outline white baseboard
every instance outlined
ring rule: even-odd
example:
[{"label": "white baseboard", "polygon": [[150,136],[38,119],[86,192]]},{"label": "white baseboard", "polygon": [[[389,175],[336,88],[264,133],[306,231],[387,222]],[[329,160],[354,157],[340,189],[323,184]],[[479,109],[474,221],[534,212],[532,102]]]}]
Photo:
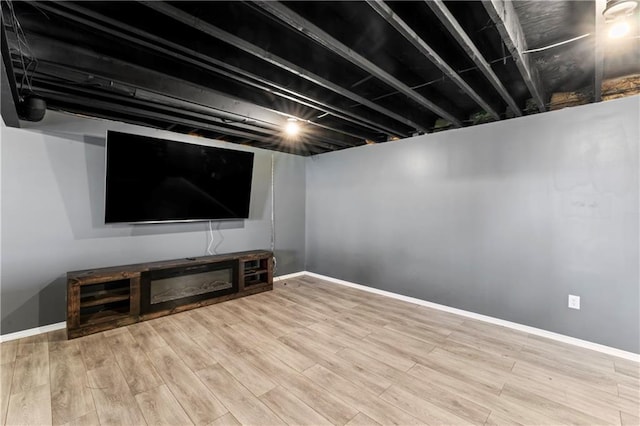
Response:
[{"label": "white baseboard", "polygon": [[304,272],[305,275],[329,281],[333,283],[350,287],[419,305],[435,309],[494,324],[525,332],[530,334],[544,337],[565,343],[633,361],[640,362],[640,354],[630,352],[584,340],[517,323],[512,322],[447,306],[411,297],[354,283],[311,272]]},{"label": "white baseboard", "polygon": [[20,331],[0,336],[0,342],[4,342],[23,338],[45,333],[62,329],[66,329],[66,322],[60,322],[43,326]]},{"label": "white baseboard", "polygon": [[294,273],[278,276],[273,278],[274,282],[283,280],[293,278],[307,274],[308,274],[308,272],[302,271]]}]

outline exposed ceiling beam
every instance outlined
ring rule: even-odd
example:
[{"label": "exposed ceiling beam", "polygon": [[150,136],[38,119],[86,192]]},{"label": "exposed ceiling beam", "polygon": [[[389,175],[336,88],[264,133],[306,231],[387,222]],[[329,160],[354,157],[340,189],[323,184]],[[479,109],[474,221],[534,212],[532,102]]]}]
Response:
[{"label": "exposed ceiling beam", "polygon": [[[141,46],[175,58],[250,86],[323,112],[352,123],[389,136],[409,136],[403,132],[372,121],[354,112],[312,98],[242,69],[184,46],[111,18],[105,16],[71,2],[58,2],[55,8],[42,3],[37,5],[42,9],[109,34],[135,43]],[[77,15],[61,11],[59,6],[92,18],[95,21],[90,21]],[[367,140],[371,136],[359,135],[356,136]],[[96,21],[109,25],[105,26],[95,22]]]},{"label": "exposed ceiling beam", "polygon": [[55,76],[51,71],[56,72],[56,68],[45,62],[41,62],[39,66],[38,74],[33,80],[35,85],[41,90],[45,90],[51,93],[57,93],[84,94],[88,97],[96,99],[100,98],[112,100],[114,103],[118,102],[140,106],[173,113],[177,116],[184,116],[210,123],[222,126],[221,128],[230,128],[244,129],[255,134],[266,136],[277,137],[281,133],[277,130],[258,127],[246,123],[234,121],[230,122],[224,118],[212,116],[208,114],[198,112],[185,108],[176,107],[169,104],[160,104],[153,100],[147,100],[136,93],[136,97],[125,96],[121,94],[111,93],[76,84],[72,82],[63,82],[59,76]]},{"label": "exposed ceiling beam", "polygon": [[522,116],[522,112],[512,97],[502,83],[482,54],[451,12],[446,6],[443,0],[425,0],[425,3],[444,25],[451,34],[499,94],[516,116]]},{"label": "exposed ceiling beam", "polygon": [[313,83],[325,88],[415,129],[426,132],[427,128],[420,124],[414,122],[340,86],[289,61],[250,43],[232,34],[218,28],[192,15],[164,2],[158,1],[139,1],[143,4],[154,10],[192,27],[252,55]]},{"label": "exposed ceiling beam", "polygon": [[[156,94],[140,89],[135,89],[135,97],[103,91],[77,84],[76,79],[77,73],[63,66],[40,61],[37,76],[32,80],[35,90],[46,97],[60,102],[64,100],[81,99],[77,94],[83,94],[92,101],[87,102],[73,102],[73,105],[82,105],[89,106],[98,105],[92,100],[107,99],[113,101],[101,104],[104,117],[108,115],[105,106],[111,106],[114,111],[120,113],[117,117],[112,115],[106,118],[122,120],[122,112],[129,112],[140,117],[171,122],[171,127],[178,125],[189,125],[196,128],[234,137],[249,139],[252,145],[267,146],[286,146],[287,150],[299,151],[295,145],[303,143],[306,150],[312,153],[324,152],[354,146],[322,136],[311,128],[300,140],[290,141],[283,141],[281,128],[273,126],[268,128],[260,127],[224,117],[213,116],[208,113],[197,112],[189,102]],[[166,112],[167,114],[157,115],[152,110]],[[140,120],[125,120],[139,125]],[[323,150],[311,149],[312,145],[323,148]],[[63,82],[62,78],[69,78],[68,82]],[[187,120],[180,119],[183,115]],[[146,107],[146,113],[141,113]],[[126,107],[127,104],[135,107]],[[118,106],[125,105],[124,109]],[[246,131],[236,129],[246,129]]]},{"label": "exposed ceiling beam", "polygon": [[20,127],[19,116],[18,118],[17,107],[19,103],[19,96],[18,92],[6,35],[4,17],[0,15],[0,41],[1,45],[0,52],[1,59],[0,66],[1,91],[0,110],[4,123],[10,127]]},{"label": "exposed ceiling beam", "polygon": [[366,0],[370,7],[375,11],[388,23],[394,28],[422,54],[429,59],[432,63],[480,106],[496,120],[500,120],[500,115],[465,81],[461,78],[459,74],[426,42],[414,31],[412,27],[403,20],[382,0]]},{"label": "exposed ceiling beam", "polygon": [[[199,61],[176,52],[169,51],[159,46],[114,30],[102,25],[63,11],[51,7],[40,3],[39,7],[49,12],[58,14],[64,17],[100,30],[114,36],[123,38],[148,48],[184,61],[228,77],[235,77],[225,71],[208,65]],[[284,113],[268,108],[265,110],[276,112],[280,116],[280,121],[284,118],[296,118],[307,123],[321,128],[325,128],[360,139],[365,140],[371,137],[370,135],[358,134],[351,132],[345,131],[317,123],[310,120],[303,120],[298,117],[294,117],[289,114]],[[109,20],[110,25],[118,25],[117,21]],[[98,19],[100,15],[91,12],[93,18]],[[60,4],[66,7],[75,8],[64,2]],[[278,121],[277,127],[281,129],[284,125]],[[296,102],[304,104],[305,103],[297,99],[292,99]],[[315,105],[305,104],[312,108],[316,108]],[[128,30],[134,31],[135,29],[126,26]],[[182,48],[183,52],[190,49]],[[75,6],[81,10],[82,8]]]},{"label": "exposed ceiling beam", "polygon": [[[89,99],[96,99],[103,98],[113,100],[110,104],[117,108],[118,104],[131,104],[154,110],[165,111],[173,117],[172,123],[194,126],[199,123],[199,128],[226,134],[230,136],[247,138],[269,144],[280,143],[282,139],[282,129],[273,125],[268,128],[258,127],[249,123],[213,116],[207,113],[200,113],[193,110],[187,102],[158,95],[137,88],[134,96],[125,96],[89,88],[74,83],[72,78],[71,82],[64,83],[59,80],[65,71],[60,69],[62,66],[41,61],[38,70],[38,77],[33,80],[39,84],[39,89],[47,92],[60,95],[79,93],[87,94]],[[311,130],[307,135],[308,142],[332,150],[354,146],[354,145],[331,139],[315,133]],[[148,118],[163,119],[170,116],[165,114],[161,116],[155,115],[144,115]],[[55,81],[41,77],[46,75],[59,79]],[[188,121],[175,118],[180,116],[189,117]],[[139,111],[139,109],[126,109],[122,111]],[[245,129],[249,131],[243,131],[237,129]]]},{"label": "exposed ceiling beam", "polygon": [[[115,111],[141,117],[150,118],[164,122],[192,126],[198,129],[211,130],[237,137],[250,138],[258,141],[271,142],[270,136],[261,136],[251,132],[225,127],[190,118],[181,117],[176,119],[175,114],[168,114],[158,111],[151,111],[143,105],[125,105],[116,98],[112,101],[102,100],[96,97],[92,98],[67,92],[62,93],[57,90],[47,88],[42,85],[37,85],[39,92],[48,99],[56,100],[108,111]],[[143,104],[140,102],[133,102],[133,104]],[[162,110],[168,108],[157,108]]]},{"label": "exposed ceiling beam", "polygon": [[435,103],[421,95],[407,85],[333,37],[308,20],[299,15],[279,2],[275,1],[255,1],[256,4],[284,23],[313,40],[322,46],[368,72],[383,82],[434,113],[440,117],[450,122],[456,127],[462,127],[461,121]]},{"label": "exposed ceiling beam", "polygon": [[[150,111],[145,108],[138,108],[101,100],[89,99],[83,96],[77,96],[66,93],[59,93],[45,89],[41,89],[48,99],[55,101],[61,104],[81,105],[85,111],[87,108],[100,110],[107,114],[113,111],[120,113],[125,113],[132,116],[152,119],[168,123],[192,126],[195,129],[219,132],[227,135],[247,138],[271,146],[279,146],[278,141],[268,137],[259,137],[252,133],[229,129],[199,121],[181,118],[176,119],[174,114],[166,114],[155,111]],[[326,148],[334,151],[334,146],[313,141],[309,146],[305,145],[306,150],[312,153],[324,152],[315,148]]]},{"label": "exposed ceiling beam", "polygon": [[521,75],[540,112],[546,111],[546,108],[541,81],[538,71],[531,63],[528,56],[522,52],[527,51],[527,46],[523,30],[520,24],[515,8],[510,0],[482,0],[482,3],[488,14],[495,24]]},{"label": "exposed ceiling beam", "polygon": [[605,28],[605,19],[603,13],[606,7],[606,0],[595,0],[595,47],[594,86],[594,97],[593,102],[602,102],[602,84],[604,76],[604,62],[605,40],[606,29]]},{"label": "exposed ceiling beam", "polygon": [[[88,76],[99,75],[107,80],[114,80],[113,85],[125,86],[144,89],[162,96],[163,94],[193,103],[209,110],[213,113],[217,112],[230,118],[240,121],[254,121],[259,125],[275,127],[281,127],[286,121],[286,116],[268,110],[249,103],[240,101],[208,88],[189,82],[168,76],[158,72],[99,54],[70,44],[31,34],[30,40],[34,54],[38,59],[56,64],[74,64],[75,68],[83,70],[83,72],[77,71],[78,75]],[[93,83],[87,79],[86,84]],[[96,78],[95,83],[101,82]]]},{"label": "exposed ceiling beam", "polygon": [[[310,132],[315,140],[322,141],[340,147],[348,147],[355,146],[365,143],[361,135],[353,134],[349,132],[308,120],[299,119],[299,123],[305,123],[309,125]],[[160,103],[166,105],[179,105],[179,109],[175,111],[194,110],[193,106],[190,102],[139,89],[136,89],[135,97],[139,99],[146,99],[156,104]],[[355,139],[348,141],[336,138],[332,138],[324,136],[320,133],[315,128],[325,129],[338,134],[350,136]],[[270,125],[265,127],[272,130],[268,133],[282,135],[282,127],[279,125]],[[234,126],[245,123],[239,123],[234,120]],[[255,125],[251,128],[261,131]]]},{"label": "exposed ceiling beam", "polygon": [[[76,74],[74,80],[88,84],[106,82],[111,87],[131,92],[132,97],[136,96],[138,89],[144,89],[143,95],[147,98],[155,96],[157,103],[165,98],[173,98],[191,103],[213,115],[220,115],[234,121],[254,124],[258,126],[281,130],[286,122],[286,116],[277,112],[232,98],[219,92],[154,71],[62,42],[49,39],[32,34],[30,37],[31,49],[39,60],[61,68],[70,63],[84,71],[68,71]],[[340,135],[336,135],[335,145],[344,146],[358,145],[364,141],[349,138],[350,142],[346,142]],[[88,81],[88,76],[94,77]]]},{"label": "exposed ceiling beam", "polygon": [[[41,58],[35,79],[76,91],[82,91],[86,93],[99,94],[105,97],[118,97],[128,102],[133,102],[137,100],[151,102],[157,107],[162,106],[174,108],[185,114],[193,113],[208,117],[212,120],[217,120],[237,126],[254,129],[259,132],[274,132],[280,129],[279,125],[244,118],[240,115],[226,112],[185,100],[162,94],[143,88],[121,83],[112,79],[113,75],[106,77],[91,71],[83,71],[75,70],[72,65],[51,62],[45,58]],[[92,93],[89,88],[96,88]],[[82,55],[77,55],[80,59]]]}]

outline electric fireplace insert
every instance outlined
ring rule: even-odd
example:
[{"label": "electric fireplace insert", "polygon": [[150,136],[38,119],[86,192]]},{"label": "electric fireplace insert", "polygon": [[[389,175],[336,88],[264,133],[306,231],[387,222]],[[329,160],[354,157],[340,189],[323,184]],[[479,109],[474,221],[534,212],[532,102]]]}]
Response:
[{"label": "electric fireplace insert", "polygon": [[192,266],[186,266],[146,272],[141,275],[141,313],[159,312],[179,306],[237,292],[238,275],[237,262],[230,261],[211,264]]}]

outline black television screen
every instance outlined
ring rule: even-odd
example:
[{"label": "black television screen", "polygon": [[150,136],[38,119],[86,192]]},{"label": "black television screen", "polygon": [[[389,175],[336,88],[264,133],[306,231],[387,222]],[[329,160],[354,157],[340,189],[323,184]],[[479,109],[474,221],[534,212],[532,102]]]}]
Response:
[{"label": "black television screen", "polygon": [[107,131],[106,156],[105,223],[138,222],[187,221],[221,219],[248,218],[254,157],[253,153],[160,139],[112,131]]}]

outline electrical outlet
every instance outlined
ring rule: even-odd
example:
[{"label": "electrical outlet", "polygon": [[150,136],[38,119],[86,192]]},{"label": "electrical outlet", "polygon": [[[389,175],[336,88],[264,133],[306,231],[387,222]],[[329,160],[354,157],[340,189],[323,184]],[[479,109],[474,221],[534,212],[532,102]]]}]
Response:
[{"label": "electrical outlet", "polygon": [[569,295],[568,298],[568,307],[572,309],[576,309],[579,310],[580,308],[580,296],[573,295]]}]

